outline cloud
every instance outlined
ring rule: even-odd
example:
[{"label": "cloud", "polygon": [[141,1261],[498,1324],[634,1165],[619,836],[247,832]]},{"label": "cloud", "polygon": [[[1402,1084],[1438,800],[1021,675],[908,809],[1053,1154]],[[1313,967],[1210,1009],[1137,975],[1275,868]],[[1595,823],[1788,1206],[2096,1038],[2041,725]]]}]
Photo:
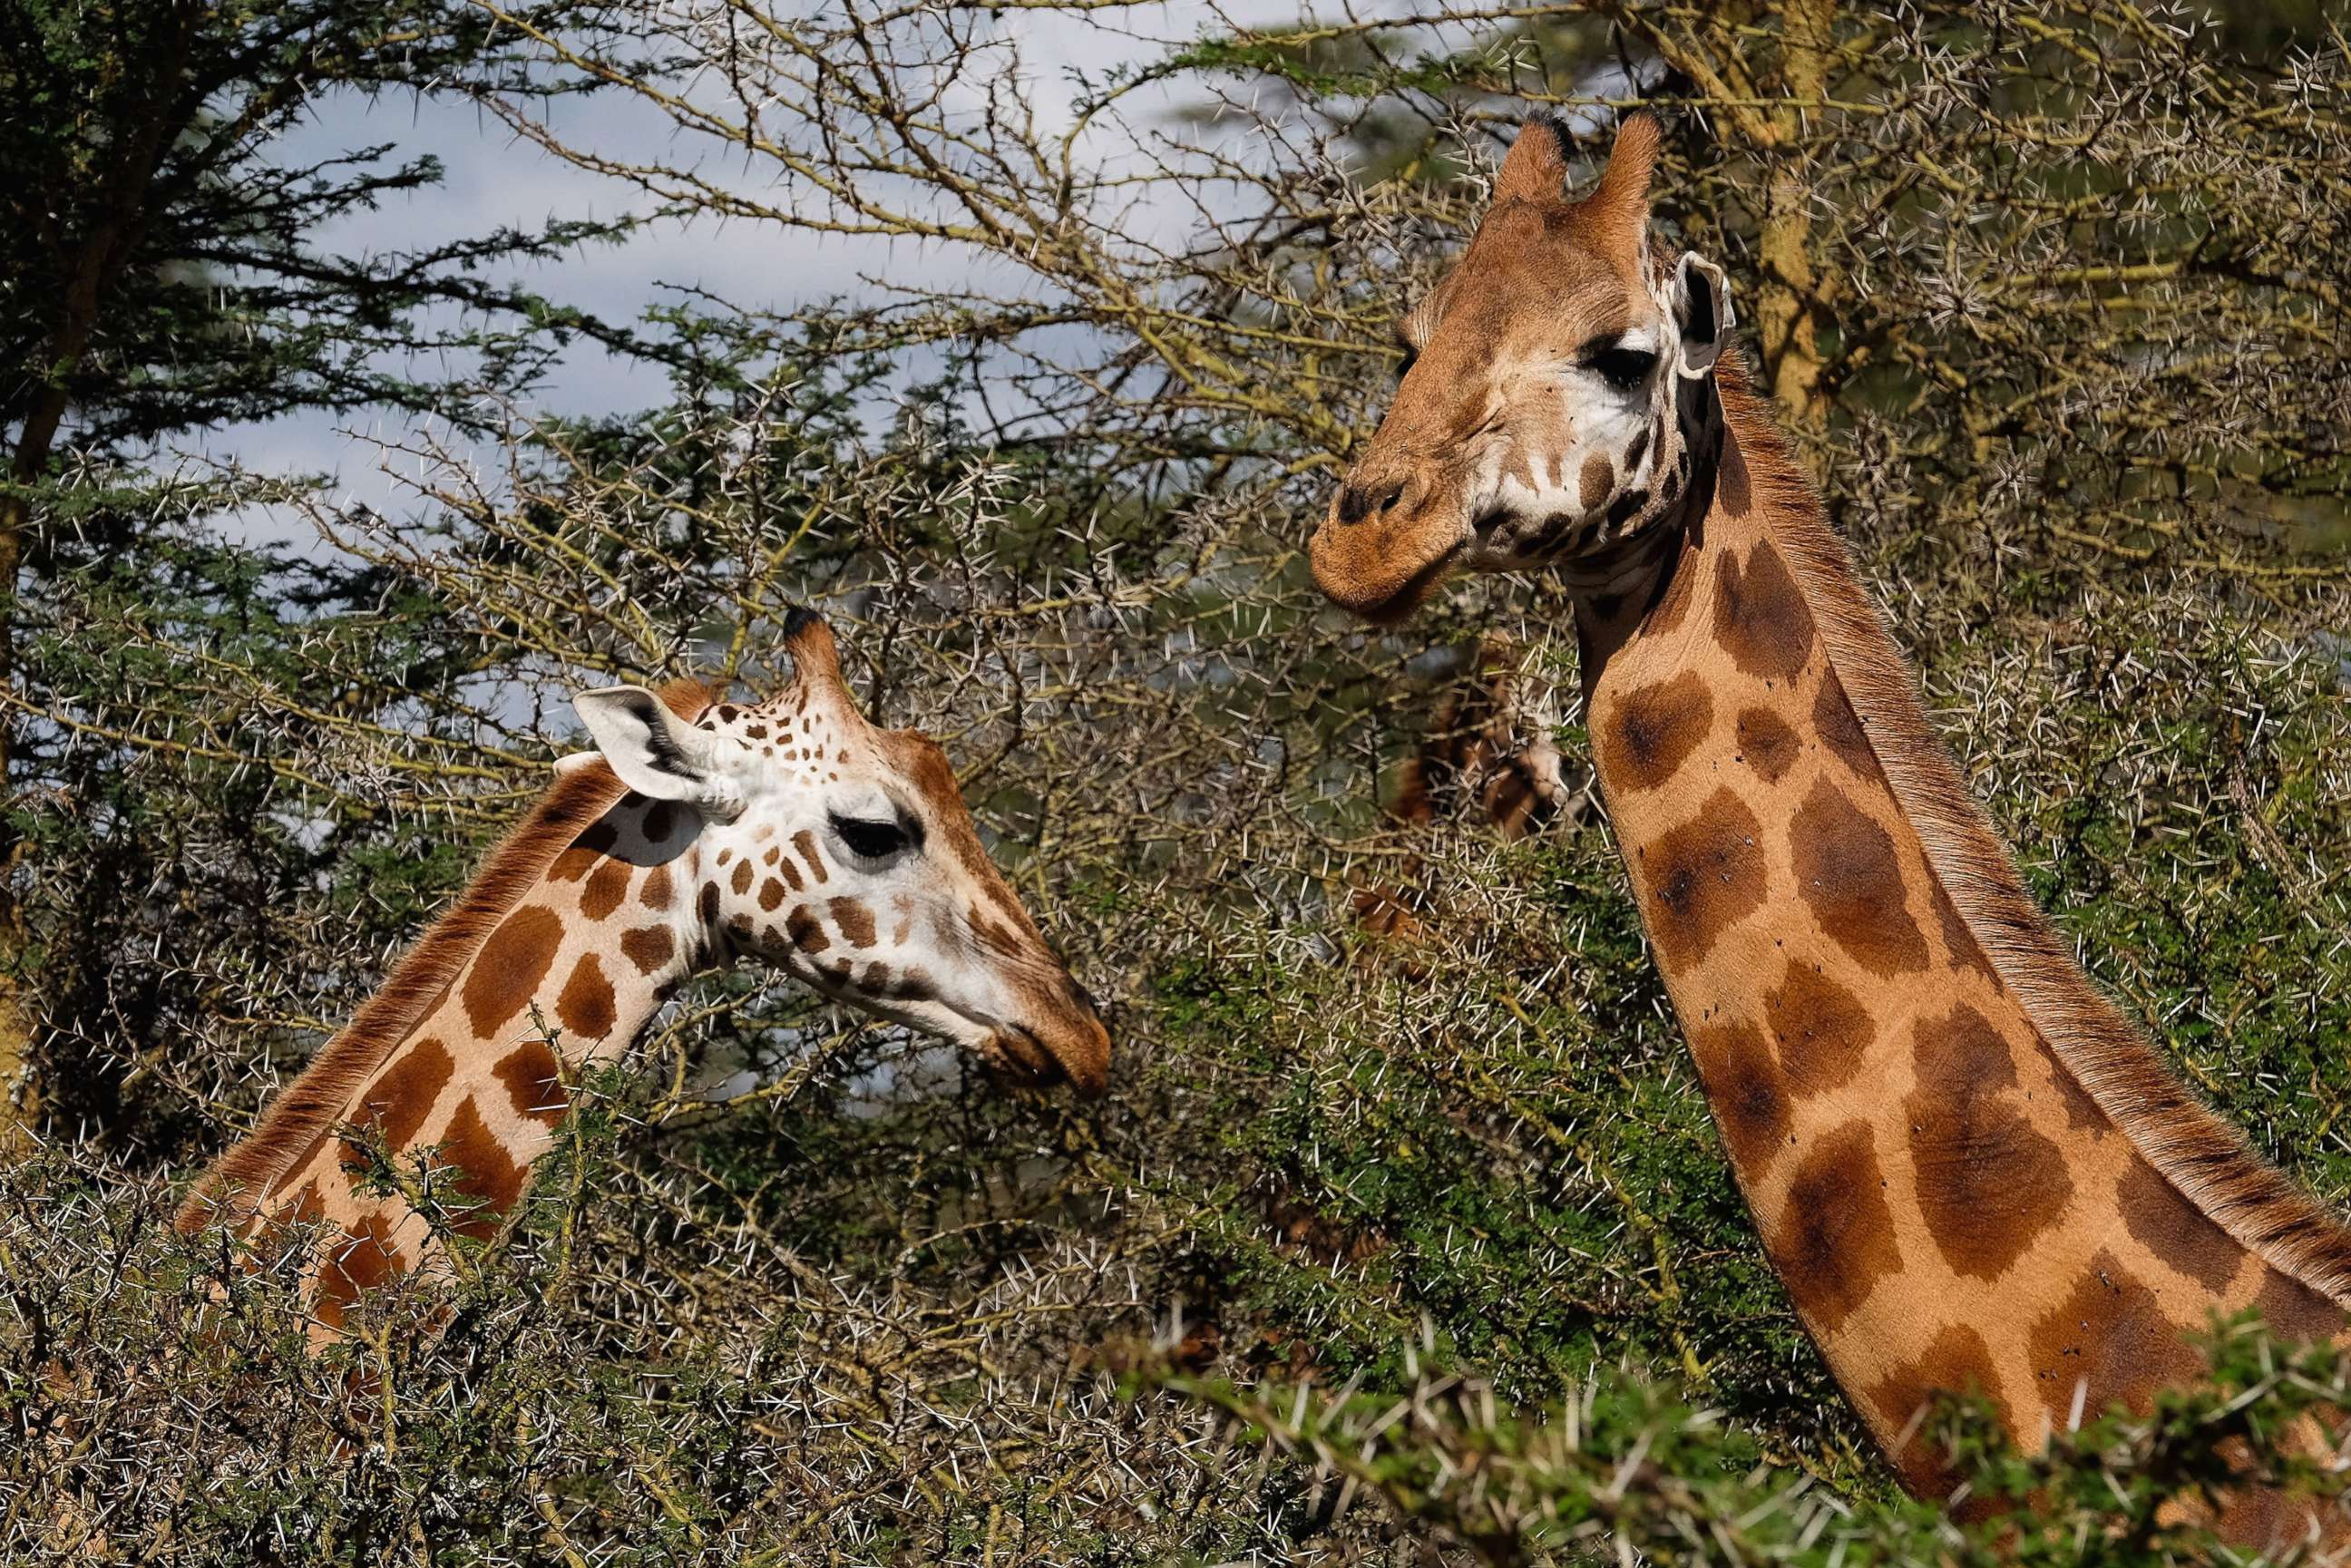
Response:
[{"label": "cloud", "polygon": [[[310,117],[277,146],[277,162],[290,168],[365,145],[388,144],[399,160],[433,154],[445,168],[444,183],[350,215],[312,237],[319,247],[350,254],[408,250],[508,226],[537,227],[551,219],[611,217],[648,208],[644,193],[546,153],[484,110],[459,99],[343,94],[319,98]],[[899,286],[1014,291],[1026,284],[1007,267],[985,273],[973,255],[943,245],[810,233],[749,220],[723,222],[660,220],[622,245],[581,247],[558,262],[515,265],[507,278],[556,300],[627,323],[693,289],[751,310],[788,310],[836,298],[875,301],[879,278]],[[1018,80],[1040,126],[1056,132],[1073,123],[1080,87],[1210,31],[1237,26],[1234,7],[1191,0],[1106,10],[1097,20],[1022,10],[1002,14],[1000,31],[1019,59]],[[401,487],[376,471],[382,454],[369,435],[399,437],[412,425],[395,413],[365,418],[312,413],[215,429],[181,446],[270,471],[331,474],[346,497],[397,516],[410,506]],[[629,158],[695,158],[714,179],[763,181],[767,171],[680,136],[665,114],[639,101],[610,94],[554,100],[549,120],[561,135]],[[583,344],[572,350],[538,400],[545,412],[590,416],[657,404],[666,390],[659,371]],[[1132,214],[1134,235],[1194,221],[1190,207],[1172,203]],[[244,520],[246,537],[294,542],[304,531],[298,520],[264,513]],[[955,82],[949,108],[977,109],[1001,78]],[[1106,162],[1134,150],[1115,128],[1085,151]],[[1173,89],[1135,106],[1144,117],[1176,105]],[[1296,14],[1263,7],[1251,20],[1264,25]]]}]

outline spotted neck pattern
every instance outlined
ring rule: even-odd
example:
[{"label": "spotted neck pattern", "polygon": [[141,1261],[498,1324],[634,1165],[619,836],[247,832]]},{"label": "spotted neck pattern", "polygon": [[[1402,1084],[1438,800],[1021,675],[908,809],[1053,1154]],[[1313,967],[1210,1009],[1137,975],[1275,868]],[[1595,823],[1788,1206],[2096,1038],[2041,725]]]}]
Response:
[{"label": "spotted neck pattern", "polygon": [[692,906],[704,870],[695,812],[630,795],[559,854],[540,883],[499,923],[437,1002],[306,1150],[298,1153],[255,1208],[257,1215],[284,1222],[323,1223],[330,1241],[312,1264],[314,1311],[323,1330],[337,1331],[360,1291],[437,1261],[439,1247],[418,1207],[427,1192],[453,1231],[481,1240],[496,1234],[519,1198],[532,1164],[550,1148],[570,1103],[565,1082],[633,1040],[705,945]]},{"label": "spotted neck pattern", "polygon": [[[2351,1228],[2251,1151],[2092,984],[2031,898],[1922,714],[1905,668],[1739,362],[1727,281],[1711,263],[1687,252],[1666,269],[1648,217],[1661,127],[1628,115],[1595,186],[1571,199],[1565,128],[1539,115],[1520,128],[1464,254],[1401,324],[1412,357],[1379,427],[1355,455],[1308,550],[1316,582],[1337,603],[1379,623],[1411,615],[1453,571],[1555,567],[1574,595],[1596,772],[1656,955],[1764,1243],[1835,1375],[1915,1486],[1940,1479],[1907,1428],[1928,1390],[1979,1386],[2022,1443],[2115,1399],[2143,1409],[2157,1387],[2198,1375],[2189,1343],[2212,1311],[2255,1303],[2285,1335],[2341,1334],[2351,1291]],[[1661,425],[1659,379],[1671,376],[1676,423]]]},{"label": "spotted neck pattern", "polygon": [[[1949,1489],[1913,1418],[1932,1391],[1979,1389],[2023,1446],[2118,1401],[2143,1413],[2158,1387],[2195,1378],[2202,1364],[2184,1336],[2204,1330],[2210,1313],[2257,1306],[2279,1333],[2302,1338],[2343,1334],[2344,1309],[2231,1235],[2163,1176],[2068,1070],[1952,897],[1847,690],[1865,673],[1831,662],[1818,561],[1836,549],[1783,473],[1759,476],[1752,435],[1769,421],[1740,387],[1723,389],[1748,411],[1714,441],[1692,512],[1672,532],[1676,548],[1642,592],[1579,600],[1591,730],[1599,783],[1650,939],[1737,1176],[1772,1261],[1837,1380],[1914,1487]],[[1888,644],[1870,679],[1905,681]],[[2239,1518],[2240,1537],[2298,1521]]]},{"label": "spotted neck pattern", "polygon": [[[828,841],[790,816],[714,824],[696,808],[627,792],[601,760],[569,771],[379,994],[416,988],[421,965],[439,985],[386,1029],[362,1012],[183,1206],[183,1230],[224,1218],[261,1240],[315,1224],[326,1241],[300,1262],[321,1342],[336,1336],[360,1293],[400,1275],[446,1267],[437,1222],[455,1234],[486,1241],[504,1228],[536,1161],[552,1147],[581,1070],[618,1054],[647,1026],[670,991],[695,967],[745,955],[765,960],[825,992],[885,1013],[936,1003],[950,988],[908,954],[982,952],[1032,989],[1057,997],[1073,987],[961,821],[935,824],[934,847],[956,858],[977,898],[955,912],[906,896],[857,898]],[[847,715],[786,703],[778,707],[708,706],[696,727],[730,739],[812,791],[839,779],[852,752],[893,747],[910,758],[900,775],[959,814],[952,772],[927,740],[901,732],[849,737]],[[1098,1019],[1071,1001],[1092,1045],[1105,1045]],[[256,1247],[256,1267],[279,1249]]]}]

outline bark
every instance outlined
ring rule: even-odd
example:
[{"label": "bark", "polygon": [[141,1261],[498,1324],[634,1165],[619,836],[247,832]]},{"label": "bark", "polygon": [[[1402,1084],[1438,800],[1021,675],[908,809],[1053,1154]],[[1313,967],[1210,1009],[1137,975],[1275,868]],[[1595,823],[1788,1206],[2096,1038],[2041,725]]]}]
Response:
[{"label": "bark", "polygon": [[1772,112],[1774,145],[1758,246],[1764,277],[1758,301],[1757,326],[1766,380],[1786,417],[1800,423],[1816,423],[1824,411],[1819,392],[1823,366],[1816,337],[1825,288],[1813,256],[1810,181],[1800,162],[1804,120],[1827,94],[1836,0],[1786,0],[1777,8],[1782,21],[1782,106]]}]

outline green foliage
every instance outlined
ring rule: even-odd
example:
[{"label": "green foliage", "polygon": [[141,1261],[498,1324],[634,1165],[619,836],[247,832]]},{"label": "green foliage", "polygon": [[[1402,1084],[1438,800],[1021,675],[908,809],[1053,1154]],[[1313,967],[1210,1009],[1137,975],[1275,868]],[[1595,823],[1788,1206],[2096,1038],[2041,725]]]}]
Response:
[{"label": "green foliage", "polygon": [[[528,91],[528,64],[514,31],[477,7],[433,0],[243,0],[212,5],[29,0],[0,11],[0,95],[13,106],[0,137],[0,219],[17,238],[0,270],[0,428],[11,432],[16,484],[45,478],[56,422],[70,409],[75,446],[107,453],[235,420],[262,420],[297,409],[410,408],[463,420],[470,404],[418,368],[460,356],[491,386],[528,386],[570,339],[585,334],[636,352],[651,344],[496,277],[494,272],[625,234],[627,222],[556,223],[534,234],[505,229],[409,250],[343,255],[320,244],[330,225],[437,186],[444,170],[431,156],[395,161],[392,147],[355,148],[301,168],[276,160],[273,144],[325,93],[450,92],[474,83]],[[561,6],[523,7],[529,20],[554,22]]]},{"label": "green foliage", "polygon": [[[684,1209],[637,1234],[695,1266],[708,1312],[758,1301],[757,1318],[716,1336],[630,1310],[592,1260],[625,1175],[634,1074],[593,1077],[505,1245],[456,1244],[450,1276],[396,1282],[370,1297],[334,1345],[313,1351],[292,1265],[310,1239],[298,1228],[247,1244],[172,1233],[144,1190],[51,1155],[0,1171],[0,1260],[19,1282],[0,1333],[0,1428],[11,1436],[6,1526],[28,1552],[152,1561],[798,1563],[819,1540],[859,1561],[982,1560],[998,1547],[1105,1563],[1209,1562],[1416,1539],[1444,1555],[1509,1563],[1585,1561],[1596,1549],[1645,1560],[1810,1563],[2095,1563],[2126,1568],[2213,1558],[2208,1522],[2255,1478],[2281,1500],[2329,1496],[2334,1481],[2297,1425],[2351,1401],[2351,1368],[2336,1349],[2276,1345],[2251,1319],[2214,1327],[2210,1385],[2165,1395],[2144,1418],[2112,1411],[2027,1456],[2010,1447],[1988,1408],[1960,1399],[1938,1404],[1923,1427],[1954,1488],[1946,1504],[1834,1486],[1815,1468],[1792,1468],[1718,1405],[1599,1363],[1538,1401],[1506,1402],[1484,1374],[1446,1354],[1426,1320],[1375,1373],[1332,1380],[1202,1376],[1186,1325],[1076,1358],[1048,1385],[1027,1385],[967,1345],[1012,1349],[1034,1332],[965,1307],[929,1324],[882,1313],[839,1270],[762,1243],[714,1212],[681,1228]],[[1002,1401],[1044,1407],[1059,1429],[1050,1463],[1002,1441]],[[430,1160],[397,1176],[437,1227],[463,1218],[433,1201]],[[914,1510],[867,1509],[867,1486],[911,1477]],[[942,1271],[910,1259],[894,1289],[935,1295]],[[1062,1271],[1033,1239],[996,1248]]]},{"label": "green foliage", "polygon": [[2247,1477],[2260,1476],[2282,1500],[2331,1496],[2333,1473],[2294,1443],[2294,1423],[2338,1408],[2351,1390],[2343,1353],[2325,1347],[2275,1345],[2256,1321],[2216,1326],[2204,1344],[2214,1374],[2208,1388],[2166,1394],[2145,1419],[2116,1411],[2055,1437],[2043,1454],[2023,1455],[2009,1443],[1990,1408],[1961,1399],[1941,1401],[1924,1428],[1955,1482],[1949,1507],[1895,1495],[1844,1500],[1765,1460],[1737,1426],[1654,1385],[1594,1372],[1573,1398],[1533,1410],[1503,1406],[1482,1379],[1434,1365],[1408,1348],[1402,1385],[1393,1392],[1234,1384],[1148,1367],[1128,1380],[1139,1396],[1172,1390],[1226,1414],[1242,1444],[1265,1444],[1312,1471],[1306,1510],[1335,1521],[1355,1508],[1408,1521],[1489,1563],[1582,1562],[1605,1549],[1621,1561],[1706,1561],[1733,1563],[2166,1564],[2226,1553],[2209,1526]]},{"label": "green foliage", "polygon": [[[530,101],[593,78],[681,120],[639,191],[775,231],[893,237],[973,259],[967,273],[779,319],[708,304],[660,316],[675,380],[659,408],[555,422],[516,395],[536,361],[490,352],[471,417],[496,441],[503,480],[420,438],[402,517],[344,512],[299,480],[61,462],[41,486],[13,635],[15,881],[40,975],[47,1152],[0,1171],[0,1550],[168,1562],[1429,1562],[1475,1555],[1791,1561],[2193,1560],[2201,1543],[2150,1514],[2156,1494],[2339,1390],[2340,1363],[2225,1331],[2216,1388],[2015,1457],[1959,1414],[1937,1428],[1974,1496],[2027,1500],[2015,1539],[1901,1498],[1797,1324],[1734,1188],[1600,821],[1502,845],[1463,800],[1406,827],[1378,802],[1493,630],[1514,636],[1530,685],[1573,694],[1575,661],[1555,585],[1462,583],[1410,632],[1365,633],[1320,603],[1298,558],[1337,462],[1390,394],[1389,323],[1456,249],[1522,102],[1585,110],[1622,57],[1675,118],[1659,214],[1731,267],[1743,310],[1779,282],[1758,192],[1799,178],[1821,362],[1797,437],[1970,779],[2088,965],[2263,1149],[2330,1200],[2351,1189],[2340,1042],[2351,1033],[2351,712],[2344,701],[2341,362],[2341,60],[2274,59],[2265,77],[2113,5],[1838,13],[1834,106],[1789,111],[1781,9],[1552,7],[1420,29],[1373,19],[1180,43],[1081,94],[1075,120],[1124,128],[1120,159],[965,91],[1019,76],[985,13],[712,5],[565,8],[533,46],[462,9],[282,5],[202,12],[208,26],[324,28],[317,69],[405,85],[385,19],[404,15]],[[881,716],[940,735],[1018,891],[1109,1009],[1120,1054],[1106,1103],[1026,1097],[747,971],[698,981],[629,1058],[591,1074],[509,1242],[371,1300],[360,1333],[315,1355],[281,1257],[248,1278],[222,1238],[166,1235],[171,1197],[350,1013],[571,743],[570,688],[694,669],[766,682],[789,606],[825,604]],[[155,261],[77,397],[105,438],[318,396],[433,407],[442,392],[316,357],[329,326],[378,348],[423,342],[451,301],[567,330],[445,253],[444,283],[349,270],[340,294],[214,292]],[[89,169],[153,15],[37,5],[0,22],[38,114],[13,144]],[[429,170],[319,171],[282,225],[238,226],[261,165],[228,161],[161,236],[219,228],[257,276],[309,256],[318,220]],[[235,512],[266,501],[310,535],[300,552],[240,543]],[[1406,886],[1420,937],[1367,933],[1351,895]],[[1516,716],[1587,766],[1573,695]],[[1196,153],[1136,105],[1172,82],[1186,133],[1249,128]],[[1140,190],[1189,214],[1180,245],[1135,216]]]}]

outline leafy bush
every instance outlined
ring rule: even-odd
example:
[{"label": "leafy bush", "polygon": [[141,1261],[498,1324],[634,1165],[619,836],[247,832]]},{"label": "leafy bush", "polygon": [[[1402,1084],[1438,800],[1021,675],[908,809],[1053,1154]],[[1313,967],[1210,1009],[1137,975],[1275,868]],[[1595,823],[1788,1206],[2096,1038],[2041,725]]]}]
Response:
[{"label": "leafy bush", "polygon": [[[10,1554],[167,1562],[1415,1562],[1477,1556],[1967,1561],[1992,1552],[2182,1561],[2204,1548],[2150,1511],[2154,1493],[2335,1390],[2340,1364],[2227,1329],[2216,1388],[2017,1458],[1958,1415],[1944,1427],[1971,1492],[2026,1498],[2022,1523],[1966,1522],[1901,1498],[1799,1329],[1733,1188],[1603,826],[1568,823],[1510,845],[1467,816],[1400,825],[1379,802],[1490,630],[1562,696],[1555,742],[1586,766],[1562,602],[1552,584],[1462,583],[1411,632],[1366,633],[1320,602],[1298,558],[1334,468],[1387,394],[1389,319],[1459,244],[1503,134],[1536,102],[1598,125],[1631,80],[1675,116],[1660,211],[1742,281],[1763,369],[1957,755],[2084,960],[2272,1157],[2333,1200],[2351,1190],[2340,1043],[2351,1035],[2351,705],[2346,705],[2346,165],[2340,41],[2245,61],[2218,31],[2131,5],[1543,7],[1127,43],[1064,122],[957,85],[1014,82],[1020,30],[983,7],[875,13],[696,3],[564,9],[529,49],[534,94],[587,74],[684,123],[660,152],[568,147],[523,97],[478,89],[519,131],[708,220],[918,239],[958,266],[782,319],[705,300],[658,313],[674,387],[642,416],[561,421],[490,386],[456,392],[500,471],[423,429],[386,446],[413,487],[397,516],[345,507],[312,486],[233,472],[174,480],[115,453],[63,456],[30,483],[36,537],[12,623],[14,899],[39,1005],[28,1156],[0,1168],[0,1542]],[[1106,1103],[1025,1097],[747,974],[705,979],[585,1099],[507,1244],[375,1301],[365,1331],[314,1357],[279,1268],[245,1276],[218,1237],[172,1238],[171,1197],[346,1016],[545,776],[574,686],[696,668],[762,682],[790,604],[830,612],[881,715],[940,734],[1016,885],[1109,1009],[1121,1053]],[[1406,881],[1425,908],[1415,944],[1360,929],[1350,894]],[[260,499],[306,538],[273,549],[223,509]],[[1101,8],[1021,13],[1058,28],[1135,25]]]}]

